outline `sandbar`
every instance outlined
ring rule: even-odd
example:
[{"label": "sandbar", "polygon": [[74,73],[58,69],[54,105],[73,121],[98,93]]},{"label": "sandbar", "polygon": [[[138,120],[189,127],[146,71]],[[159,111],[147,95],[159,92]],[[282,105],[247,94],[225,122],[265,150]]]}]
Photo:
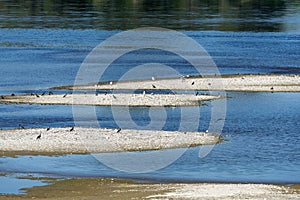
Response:
[{"label": "sandbar", "polygon": [[33,187],[33,188],[24,189],[28,193],[20,195],[0,195],[0,199],[43,199],[47,200],[54,199],[66,200],[73,199],[89,199],[93,200],[104,199],[126,200],[131,199],[148,199],[152,200],[157,199],[185,199],[189,200],[193,199],[216,200],[214,199],[232,200],[239,199],[243,200],[250,199],[262,200],[266,199],[275,200],[290,200],[299,199],[300,196],[299,189],[295,189],[285,186],[265,184],[247,184],[225,183],[151,183],[136,183],[132,181],[96,178],[81,178],[79,179],[72,179],[54,180],[50,185]]},{"label": "sandbar", "polygon": [[[206,145],[219,143],[223,140],[218,134],[198,132],[157,131],[153,130],[110,129],[102,128],[93,128],[75,127],[72,132],[70,126],[65,128],[52,128],[48,131],[44,128],[0,130],[0,151],[2,155],[19,154],[50,154],[95,153],[116,152],[133,151],[156,150],[178,148],[186,148],[192,146]],[[37,138],[41,133],[41,136],[38,140]]]},{"label": "sandbar", "polygon": [[85,85],[65,86],[55,87],[51,89],[85,90],[134,90],[138,89],[143,90],[185,90],[230,91],[259,92],[300,92],[300,75],[287,75],[267,74],[263,75],[253,74],[237,74],[239,75],[205,76],[202,77],[198,76],[192,76],[176,78],[162,79],[158,79],[154,78],[149,80],[117,81],[107,82],[92,83]]},{"label": "sandbar", "polygon": [[54,104],[77,105],[106,106],[190,106],[201,105],[201,101],[206,101],[218,99],[222,98],[221,96],[205,95],[183,94],[139,94],[117,93],[114,94],[67,94],[39,95],[21,95],[5,96],[1,96],[0,103],[15,103],[38,104]]}]

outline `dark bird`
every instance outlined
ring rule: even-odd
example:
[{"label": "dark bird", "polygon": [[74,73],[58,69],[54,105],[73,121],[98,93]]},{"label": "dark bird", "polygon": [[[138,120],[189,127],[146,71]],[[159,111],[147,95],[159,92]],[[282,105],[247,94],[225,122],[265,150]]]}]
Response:
[{"label": "dark bird", "polygon": [[1,96],[1,99],[4,99],[4,96]]},{"label": "dark bird", "polygon": [[191,85],[194,85],[194,83],[193,81]]},{"label": "dark bird", "polygon": [[22,127],[22,124],[19,124],[19,129],[25,129],[23,125]]},{"label": "dark bird", "polygon": [[70,130],[70,132],[74,131],[74,125]]},{"label": "dark bird", "polygon": [[49,127],[45,130],[48,131],[50,130],[50,127]]},{"label": "dark bird", "polygon": [[48,94],[51,95],[53,95],[53,92],[50,91]]},{"label": "dark bird", "polygon": [[95,93],[96,96],[98,96],[98,93]]},{"label": "dark bird", "polygon": [[62,97],[64,98],[68,95],[66,94]]},{"label": "dark bird", "polygon": [[116,98],[116,96],[114,95],[112,95],[115,100]]},{"label": "dark bird", "polygon": [[122,130],[121,129],[122,128],[117,129],[117,133],[118,133]]},{"label": "dark bird", "polygon": [[35,96],[39,98],[40,96],[38,94],[34,94],[37,95]]},{"label": "dark bird", "polygon": [[156,86],[152,84],[152,87],[155,88],[156,88]]},{"label": "dark bird", "polygon": [[11,96],[15,96],[14,92],[13,94],[12,92]]},{"label": "dark bird", "polygon": [[273,90],[275,88],[272,87],[269,89]]},{"label": "dark bird", "polygon": [[34,93],[31,93],[31,96],[34,96]]},{"label": "dark bird", "polygon": [[36,138],[37,140],[40,139],[41,139],[41,132]]},{"label": "dark bird", "polygon": [[196,92],[196,96],[200,95],[198,94],[200,93]]},{"label": "dark bird", "polygon": [[107,95],[107,92],[105,92],[105,95]]},{"label": "dark bird", "polygon": [[45,92],[44,92],[40,95],[43,96],[45,95]]}]

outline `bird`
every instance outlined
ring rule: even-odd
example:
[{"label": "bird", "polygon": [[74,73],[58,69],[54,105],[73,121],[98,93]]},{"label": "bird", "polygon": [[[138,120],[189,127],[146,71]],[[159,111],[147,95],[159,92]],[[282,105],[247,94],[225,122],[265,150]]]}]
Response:
[{"label": "bird", "polygon": [[49,127],[45,130],[48,131],[50,130],[50,127]]},{"label": "bird", "polygon": [[43,96],[45,95],[45,92],[44,92],[40,95]]},{"label": "bird", "polygon": [[121,130],[121,129],[122,128],[117,129],[116,133],[117,132],[118,134]]},{"label": "bird", "polygon": [[98,96],[98,93],[95,93],[96,96]]},{"label": "bird", "polygon": [[196,92],[196,96],[200,95],[198,94],[200,93]]},{"label": "bird", "polygon": [[31,96],[34,96],[36,94],[32,93],[31,92]]},{"label": "bird", "polygon": [[105,92],[105,95],[107,95],[107,92]]},{"label": "bird", "polygon": [[51,95],[53,95],[53,92],[50,91],[48,94]]},{"label": "bird", "polygon": [[273,90],[275,88],[272,87],[269,89]]},{"label": "bird", "polygon": [[14,92],[13,94],[12,92],[11,96],[15,96]]},{"label": "bird", "polygon": [[150,78],[152,79],[153,82],[155,79],[155,77]]},{"label": "bird", "polygon": [[40,139],[41,139],[41,132],[36,138],[37,140]]},{"label": "bird", "polygon": [[1,99],[4,99],[4,96],[1,96]]},{"label": "bird", "polygon": [[19,129],[25,129],[23,125],[22,127],[22,124],[19,124]]},{"label": "bird", "polygon": [[37,98],[41,97],[37,94],[35,94]]},{"label": "bird", "polygon": [[62,97],[64,98],[68,95],[66,94]]},{"label": "bird", "polygon": [[114,95],[112,95],[115,100],[116,98],[116,96]]},{"label": "bird", "polygon": [[156,88],[156,86],[152,84],[152,87],[155,88]]},{"label": "bird", "polygon": [[74,131],[74,126],[72,126],[72,129],[71,127],[70,132]]},{"label": "bird", "polygon": [[194,85],[194,82],[192,82],[191,85]]}]

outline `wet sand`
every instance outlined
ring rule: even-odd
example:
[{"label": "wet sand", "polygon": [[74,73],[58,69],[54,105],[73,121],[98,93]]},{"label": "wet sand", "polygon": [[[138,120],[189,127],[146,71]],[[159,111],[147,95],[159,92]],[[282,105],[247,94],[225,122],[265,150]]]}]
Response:
[{"label": "wet sand", "polygon": [[69,105],[73,104],[76,105],[111,106],[190,106],[201,105],[201,101],[207,101],[222,98],[221,96],[202,95],[184,94],[125,94],[119,93],[117,94],[69,94],[41,95],[24,95],[2,96],[0,99],[0,103],[15,103],[38,104],[65,104]]},{"label": "wet sand", "polygon": [[[187,148],[185,147],[213,144],[221,142],[222,140],[219,135],[207,133],[195,132],[156,131],[154,130],[135,130],[125,129],[119,130],[115,129],[95,128],[88,128],[76,127],[72,132],[70,127],[67,128],[52,128],[49,130],[39,128],[33,129],[0,130],[0,151],[2,155],[23,154],[44,154],[48,155],[55,154],[84,153],[93,153],[116,152],[133,151],[154,150],[178,148]],[[36,138],[40,135],[42,136],[38,139]]]},{"label": "wet sand", "polygon": [[213,183],[174,183],[162,184],[154,183],[150,184],[146,183],[137,183],[130,181],[109,179],[93,178],[84,178],[80,179],[69,179],[53,181],[50,185],[36,187],[25,189],[28,193],[23,195],[0,195],[0,199],[43,199],[47,200],[58,199],[64,200],[75,199],[114,199],[118,200],[139,199],[199,199],[210,200],[221,199],[225,200],[246,199],[251,199],[262,200],[266,199],[275,200],[292,200],[299,199],[300,197],[299,189],[289,187],[263,184],[235,184]]},{"label": "wet sand", "polygon": [[[245,74],[243,75],[228,75],[216,76],[194,77],[186,77],[165,79],[143,80],[127,81],[109,82],[91,83],[93,84],[74,86],[66,86],[54,87],[53,89],[85,90],[133,90],[138,89],[145,90],[149,89],[153,90],[153,89],[163,90],[167,89],[172,90],[200,90],[223,91],[235,91],[258,92],[300,92],[300,75],[257,75]],[[154,89],[153,85],[156,87]]]}]

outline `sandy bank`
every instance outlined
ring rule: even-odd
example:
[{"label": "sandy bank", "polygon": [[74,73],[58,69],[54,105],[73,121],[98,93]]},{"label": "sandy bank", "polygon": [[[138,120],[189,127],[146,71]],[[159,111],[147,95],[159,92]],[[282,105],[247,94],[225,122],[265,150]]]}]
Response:
[{"label": "sandy bank", "polygon": [[217,99],[222,98],[219,96],[204,95],[182,94],[123,94],[119,93],[117,94],[69,94],[41,95],[25,95],[3,96],[0,99],[0,103],[17,103],[40,104],[71,104],[84,105],[107,106],[146,106],[186,106],[201,105],[200,101],[205,101]]},{"label": "sandy bank", "polygon": [[224,75],[221,77],[216,77],[212,76],[206,77],[187,77],[168,79],[164,79],[133,81],[105,82],[96,84],[92,84],[79,86],[65,86],[57,87],[53,88],[53,89],[88,90],[121,90],[126,89],[131,90],[136,89],[140,89],[144,90],[149,89],[159,89],[182,90],[205,90],[228,91],[246,91],[269,92],[300,92],[300,75]]},{"label": "sandy bank", "polygon": [[242,199],[240,200],[249,199],[262,200],[266,199],[275,200],[289,200],[300,199],[299,190],[294,189],[282,186],[259,184],[223,184],[205,183],[183,184],[139,184],[129,181],[123,181],[111,179],[91,178],[89,179],[85,178],[83,179],[68,179],[55,181],[50,185],[25,189],[29,192],[25,195],[6,195],[0,196],[0,199],[58,199],[62,200],[77,199],[116,199],[120,200],[137,199],[196,199],[213,200],[218,199],[229,200]]},{"label": "sandy bank", "polygon": [[[125,129],[119,130],[113,129],[89,128],[75,127],[74,131],[70,131],[71,128],[52,128],[49,130],[39,128],[37,129],[26,129],[0,130],[0,152],[3,154],[10,154],[11,152],[29,154],[56,154],[79,153],[90,153],[113,152],[131,151],[154,150],[186,147],[217,143],[221,141],[220,137],[214,134],[195,132],[180,132],[164,131],[142,130],[133,130]],[[36,140],[36,138],[41,134],[41,138]]]}]

